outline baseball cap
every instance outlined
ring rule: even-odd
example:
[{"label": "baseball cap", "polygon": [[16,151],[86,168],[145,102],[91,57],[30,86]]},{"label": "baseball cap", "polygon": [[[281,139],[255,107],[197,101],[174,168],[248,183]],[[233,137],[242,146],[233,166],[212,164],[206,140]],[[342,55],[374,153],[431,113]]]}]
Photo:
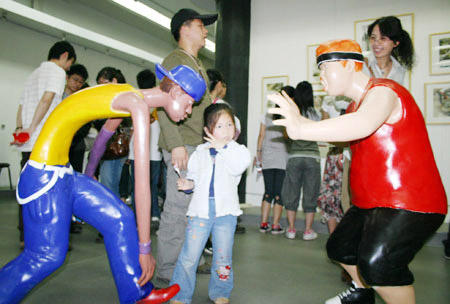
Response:
[{"label": "baseball cap", "polygon": [[168,78],[178,85],[189,95],[196,101],[200,100],[204,94],[206,89],[206,84],[204,80],[199,73],[190,67],[185,65],[179,65],[175,67],[168,71],[162,66],[159,64],[155,64],[156,75],[160,81],[164,76]]},{"label": "baseball cap", "polygon": [[198,19],[202,20],[205,26],[209,25],[213,23],[217,20],[218,16],[218,14],[210,14],[202,15],[196,11],[192,9],[183,8],[178,11],[172,18],[171,23],[171,31],[173,35],[181,26],[185,21],[193,19]]}]

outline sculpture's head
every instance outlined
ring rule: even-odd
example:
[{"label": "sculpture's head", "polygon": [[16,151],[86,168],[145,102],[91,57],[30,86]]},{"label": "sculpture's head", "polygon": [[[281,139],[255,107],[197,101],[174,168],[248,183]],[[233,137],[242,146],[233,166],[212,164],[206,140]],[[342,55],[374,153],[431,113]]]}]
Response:
[{"label": "sculpture's head", "polygon": [[178,121],[188,117],[186,116],[192,112],[192,107],[194,103],[200,101],[204,94],[206,89],[206,83],[199,73],[187,66],[183,65],[179,65],[168,71],[160,65],[156,63],[156,76],[161,80],[160,87],[162,91],[167,93],[170,98],[168,102],[164,105],[164,109],[170,118],[174,121]]}]

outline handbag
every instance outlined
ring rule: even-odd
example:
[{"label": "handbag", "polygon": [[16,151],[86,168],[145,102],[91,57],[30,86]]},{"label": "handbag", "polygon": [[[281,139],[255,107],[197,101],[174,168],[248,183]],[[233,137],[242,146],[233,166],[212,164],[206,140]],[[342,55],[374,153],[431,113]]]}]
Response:
[{"label": "handbag", "polygon": [[115,133],[108,142],[103,158],[105,160],[111,160],[120,158],[128,156],[129,152],[130,136],[123,128],[119,128]]}]

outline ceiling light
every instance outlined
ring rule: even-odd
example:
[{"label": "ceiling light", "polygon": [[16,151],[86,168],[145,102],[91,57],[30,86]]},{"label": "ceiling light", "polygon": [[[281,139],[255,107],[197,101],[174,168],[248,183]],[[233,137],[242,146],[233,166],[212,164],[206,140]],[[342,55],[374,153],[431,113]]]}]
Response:
[{"label": "ceiling light", "polygon": [[[146,5],[138,1],[134,0],[111,0],[114,2],[142,16],[170,30],[170,25],[171,19]],[[215,51],[215,43],[208,39],[206,39],[205,48],[214,53]]]}]

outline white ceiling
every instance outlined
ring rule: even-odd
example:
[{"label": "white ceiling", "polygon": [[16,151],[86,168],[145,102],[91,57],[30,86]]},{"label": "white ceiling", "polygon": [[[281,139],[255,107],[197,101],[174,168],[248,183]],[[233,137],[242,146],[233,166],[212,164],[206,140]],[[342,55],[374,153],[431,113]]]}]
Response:
[{"label": "white ceiling", "polygon": [[[61,0],[70,3],[77,3],[138,29],[167,43],[175,45],[173,38],[169,33],[169,30],[115,3],[111,0]],[[190,8],[195,10],[202,14],[216,13],[216,7],[215,0],[138,0],[170,18],[181,8]],[[7,20],[48,34],[53,36],[60,37],[65,32],[59,32],[59,28],[49,26],[43,22],[34,20],[20,14],[15,14],[1,9],[3,6],[7,6],[8,0],[0,0],[0,4],[5,3],[0,7],[0,13],[5,16]],[[71,41],[100,51],[104,51],[105,45],[100,43],[96,45],[96,41],[82,39],[85,37],[70,37]],[[37,10],[51,2],[47,0],[16,0],[15,2]],[[110,47],[109,50],[115,53],[114,55],[135,63],[140,62],[139,56],[133,55],[126,51],[120,49],[115,49]],[[211,41],[215,42],[215,24],[208,26],[208,37]],[[214,61],[215,55],[211,52],[206,50],[202,50],[200,55]],[[154,61],[145,59],[149,61]]]}]

